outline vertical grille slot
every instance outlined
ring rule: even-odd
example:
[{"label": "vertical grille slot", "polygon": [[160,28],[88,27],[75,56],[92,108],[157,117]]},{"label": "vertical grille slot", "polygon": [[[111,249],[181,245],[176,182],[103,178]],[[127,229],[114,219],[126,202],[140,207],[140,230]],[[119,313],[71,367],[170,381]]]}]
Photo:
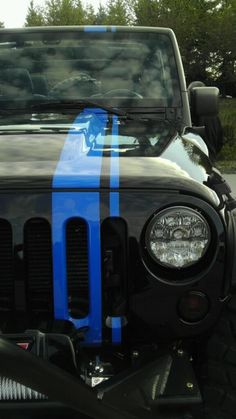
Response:
[{"label": "vertical grille slot", "polygon": [[89,312],[89,279],[88,256],[88,227],[86,222],[80,218],[72,218],[67,222],[66,229],[66,251],[67,273],[68,301],[69,313],[74,318],[79,319],[87,316]]},{"label": "vertical grille slot", "polygon": [[127,294],[128,290],[127,279],[127,226],[124,220],[118,217],[111,217],[104,220],[101,227],[103,267],[103,304],[106,315],[111,316],[124,316],[127,311]]},{"label": "vertical grille slot", "polygon": [[27,281],[27,298],[29,310],[35,313],[48,313],[52,314],[53,310],[53,293],[52,270],[52,259],[51,236],[51,229],[48,221],[40,218],[35,218],[30,220],[25,224],[24,235],[24,253]]},{"label": "vertical grille slot", "polygon": [[0,312],[12,311],[14,307],[14,287],[13,264],[13,252],[12,235],[12,231],[11,226],[6,220],[0,219]]}]

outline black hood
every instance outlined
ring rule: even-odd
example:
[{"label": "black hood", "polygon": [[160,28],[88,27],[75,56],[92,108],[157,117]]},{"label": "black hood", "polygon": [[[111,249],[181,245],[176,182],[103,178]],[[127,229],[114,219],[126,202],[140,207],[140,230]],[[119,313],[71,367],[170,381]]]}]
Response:
[{"label": "black hood", "polygon": [[180,136],[172,125],[159,120],[144,121],[130,120],[114,116],[109,118],[104,114],[99,115],[87,111],[86,115],[79,114],[70,130],[56,131],[54,126],[51,132],[47,125],[42,125],[40,129],[35,126],[31,126],[31,132],[27,126],[9,127],[9,131],[2,130],[0,137],[0,168],[1,188],[21,187],[94,189],[101,188],[119,189],[128,188],[145,188],[178,189],[208,196],[215,200],[215,194],[206,187],[208,177],[212,170],[210,162],[204,151],[203,141],[197,136]]}]

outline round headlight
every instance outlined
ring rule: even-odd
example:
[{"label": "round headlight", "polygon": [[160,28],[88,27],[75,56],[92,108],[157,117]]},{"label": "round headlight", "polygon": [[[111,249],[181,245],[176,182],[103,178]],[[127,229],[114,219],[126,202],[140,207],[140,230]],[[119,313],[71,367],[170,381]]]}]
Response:
[{"label": "round headlight", "polygon": [[149,224],[146,231],[146,245],[150,254],[155,261],[167,267],[174,268],[183,268],[191,266],[200,260],[206,252],[210,242],[210,228],[205,218],[199,212],[183,206],[177,206],[160,211],[152,220]]}]

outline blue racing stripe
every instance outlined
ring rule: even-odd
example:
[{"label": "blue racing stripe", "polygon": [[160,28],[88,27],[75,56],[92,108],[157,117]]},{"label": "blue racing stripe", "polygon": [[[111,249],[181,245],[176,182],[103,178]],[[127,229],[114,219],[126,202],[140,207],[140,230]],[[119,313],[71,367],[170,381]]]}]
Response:
[{"label": "blue racing stripe", "polygon": [[107,31],[107,27],[103,26],[86,26],[88,27],[84,27],[84,32],[105,32]]},{"label": "blue racing stripe", "polygon": [[[101,286],[101,251],[100,228],[100,197],[99,192],[71,192],[53,192],[52,197],[53,215],[52,219],[53,245],[53,263],[54,297],[54,314],[56,319],[71,320],[76,327],[79,328],[88,326],[88,330],[85,340],[86,343],[95,344],[101,343],[102,335],[102,310],[101,303],[102,299]],[[83,319],[74,319],[70,317],[68,310],[67,275],[66,270],[66,243],[65,238],[67,221],[74,217],[80,217],[86,220],[88,227],[88,243],[89,265],[89,276],[90,304],[89,315]],[[79,242],[78,244],[78,253],[79,251]]]},{"label": "blue racing stripe", "polygon": [[53,181],[53,187],[58,188],[99,188],[100,184],[100,178],[103,152],[102,148],[95,153],[91,154],[88,153],[90,147],[86,144],[90,141],[90,137],[86,138],[86,134],[84,130],[80,130],[79,127],[83,126],[85,117],[91,118],[90,125],[93,130],[99,132],[99,144],[104,145],[104,139],[105,129],[107,122],[107,115],[103,110],[97,109],[86,109],[76,118],[71,129],[68,134],[55,171]]},{"label": "blue racing stripe", "polygon": [[[112,149],[111,154],[110,177],[110,189],[119,189],[119,147],[118,124],[118,117],[113,115],[112,136],[112,140],[111,145]],[[121,331],[121,321],[122,321],[121,317],[112,317],[112,341],[115,345],[121,343],[122,336]],[[119,206],[119,192],[110,192],[110,217],[119,217],[120,213]]]},{"label": "blue racing stripe", "polygon": [[118,217],[120,216],[119,205],[119,192],[111,192],[110,195],[110,216],[113,217]]},{"label": "blue racing stripe", "polygon": [[[99,344],[102,340],[102,313],[101,258],[100,219],[100,192],[52,192],[52,230],[53,252],[53,273],[54,295],[54,315],[56,319],[69,320],[78,328],[89,327],[85,339],[86,344]],[[53,188],[75,188],[99,188],[100,182],[104,136],[107,119],[106,113],[99,109],[86,109],[76,119],[66,139],[53,179]],[[68,309],[67,275],[66,258],[66,225],[69,220],[75,217],[83,218],[87,222],[88,228],[89,279],[90,301],[89,315],[83,319],[71,319]],[[88,132],[98,133],[100,149],[91,155],[89,153],[91,143]],[[89,128],[86,135],[83,124],[87,117]],[[94,138],[94,134],[90,135]]]},{"label": "blue racing stripe", "polygon": [[110,178],[110,185],[111,189],[116,188],[114,189],[119,188],[119,147],[118,126],[118,118],[117,116],[113,116],[112,121],[113,125],[112,126],[112,135],[111,148],[112,146],[111,155]]},{"label": "blue racing stripe", "polygon": [[120,344],[122,339],[121,328],[121,317],[112,317],[112,343],[116,344]]}]

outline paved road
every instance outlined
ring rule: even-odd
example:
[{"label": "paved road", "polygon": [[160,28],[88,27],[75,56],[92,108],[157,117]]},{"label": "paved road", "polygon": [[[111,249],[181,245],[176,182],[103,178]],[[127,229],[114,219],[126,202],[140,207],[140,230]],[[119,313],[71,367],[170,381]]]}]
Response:
[{"label": "paved road", "polygon": [[229,175],[224,175],[224,177],[229,184],[232,190],[232,193],[235,198],[236,196],[236,174],[227,174]]}]

